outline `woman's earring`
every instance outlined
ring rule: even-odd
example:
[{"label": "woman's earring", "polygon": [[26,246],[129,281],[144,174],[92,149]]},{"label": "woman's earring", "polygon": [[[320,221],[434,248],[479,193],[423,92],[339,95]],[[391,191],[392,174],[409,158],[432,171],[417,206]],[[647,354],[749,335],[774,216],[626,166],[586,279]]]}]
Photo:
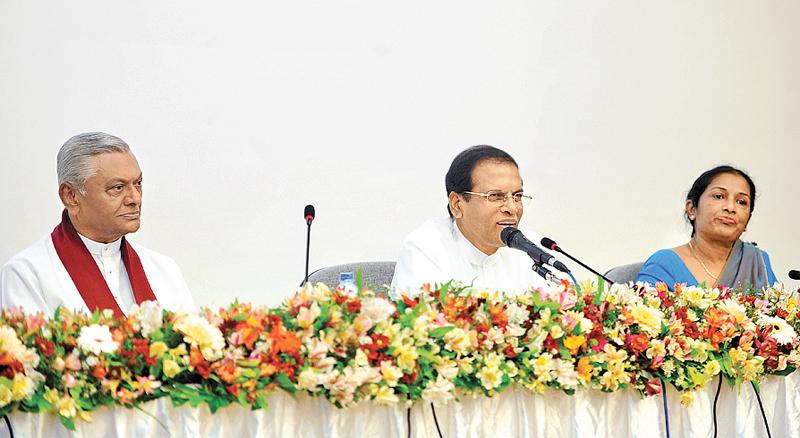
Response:
[{"label": "woman's earring", "polygon": [[691,220],[695,220],[695,216],[694,215],[690,215],[689,218]]}]

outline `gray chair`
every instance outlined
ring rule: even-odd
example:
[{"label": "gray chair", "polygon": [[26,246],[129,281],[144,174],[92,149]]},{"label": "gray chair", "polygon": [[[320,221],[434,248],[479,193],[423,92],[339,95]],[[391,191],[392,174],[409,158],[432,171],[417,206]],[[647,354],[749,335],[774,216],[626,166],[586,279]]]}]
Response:
[{"label": "gray chair", "polygon": [[643,262],[639,262],[615,267],[607,271],[604,275],[616,283],[627,283],[634,280],[644,264]]},{"label": "gray chair", "polygon": [[382,291],[391,284],[394,273],[396,262],[392,261],[380,261],[378,262],[359,262],[349,263],[331,266],[319,269],[309,275],[309,282],[315,284],[320,282],[325,284],[332,289],[338,286],[339,282],[339,274],[342,272],[351,272],[356,273],[360,267],[362,271],[364,285],[369,286],[377,291]]}]

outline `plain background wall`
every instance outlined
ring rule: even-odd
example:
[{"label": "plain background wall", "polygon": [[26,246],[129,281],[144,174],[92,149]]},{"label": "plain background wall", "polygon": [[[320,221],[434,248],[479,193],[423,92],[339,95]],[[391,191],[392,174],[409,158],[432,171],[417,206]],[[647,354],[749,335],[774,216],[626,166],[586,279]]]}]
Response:
[{"label": "plain background wall", "polygon": [[[303,274],[306,228],[301,214],[307,202],[315,205],[319,216],[312,229],[312,269],[349,261],[395,259],[404,235],[430,217],[446,214],[443,178],[451,159],[466,146],[483,143],[505,148],[520,162],[526,190],[536,197],[522,224],[549,236],[599,270],[644,259],[655,250],[684,243],[690,234],[682,216],[685,194],[694,178],[715,164],[730,163],[750,171],[760,192],[754,217],[745,236],[770,252],[778,278],[788,282],[787,269],[799,267],[797,142],[800,137],[800,3],[789,1],[538,2],[526,1],[263,1],[255,2],[153,1],[119,2],[100,1],[40,2],[0,0],[0,263],[50,231],[60,220],[54,157],[64,140],[79,132],[101,130],[120,136],[132,146],[146,177],[142,229],[131,238],[177,260],[200,304],[218,306],[239,299],[273,305],[293,293]],[[590,275],[572,263],[580,279]]]}]

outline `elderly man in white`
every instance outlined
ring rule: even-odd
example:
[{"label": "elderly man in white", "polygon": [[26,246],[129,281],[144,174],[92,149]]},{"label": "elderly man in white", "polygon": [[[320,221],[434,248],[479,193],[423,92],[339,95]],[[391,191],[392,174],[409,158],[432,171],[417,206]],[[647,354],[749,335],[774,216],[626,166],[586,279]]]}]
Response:
[{"label": "elderly man in white", "polygon": [[[547,282],[532,270],[532,261],[526,253],[506,247],[499,236],[505,227],[517,227],[523,213],[523,205],[531,198],[523,193],[523,184],[516,161],[507,153],[491,146],[477,145],[462,151],[452,162],[445,179],[449,216],[430,220],[404,238],[392,283],[394,290],[413,292],[425,283],[442,283],[452,279],[475,287],[508,292],[522,292],[533,287],[545,286]],[[535,233],[522,230],[530,240],[538,241],[542,237]]]},{"label": "elderly man in white", "polygon": [[191,294],[178,266],[173,260],[128,241],[124,236],[139,230],[142,201],[142,173],[136,159],[125,142],[115,136],[98,132],[78,134],[66,141],[58,153],[57,164],[60,198],[64,206],[61,223],[49,234],[15,256],[0,271],[0,307],[20,306],[28,313],[41,311],[50,316],[58,306],[79,310],[112,309],[117,316],[127,314],[133,305],[148,300],[157,300],[165,309],[190,311],[196,309]]}]

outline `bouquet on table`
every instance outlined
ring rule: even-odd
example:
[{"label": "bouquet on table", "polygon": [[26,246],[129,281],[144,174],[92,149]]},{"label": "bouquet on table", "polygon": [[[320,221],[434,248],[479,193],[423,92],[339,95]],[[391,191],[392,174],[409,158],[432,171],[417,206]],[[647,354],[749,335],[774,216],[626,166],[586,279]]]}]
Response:
[{"label": "bouquet on table", "polygon": [[266,408],[269,394],[276,389],[325,398],[340,408],[368,400],[379,404],[408,405],[420,399],[440,404],[469,395],[493,395],[514,384],[540,394],[549,388],[572,394],[580,388],[612,392],[632,388],[647,396],[661,393],[666,383],[682,392],[681,401],[690,405],[694,393],[718,374],[733,386],[747,381],[756,384],[768,374],[787,375],[800,365],[800,345],[797,297],[782,288],[744,291],[678,286],[671,293],[665,285],[615,285],[607,290],[602,283],[564,284],[513,296],[446,283],[394,299],[360,286],[358,295],[330,289],[323,284],[307,285],[280,306],[272,308],[235,302],[217,311],[206,309],[197,314],[171,313],[152,301],[134,307],[126,318],[114,318],[111,312],[75,313],[60,307],[49,320],[43,314],[26,315],[19,309],[4,309],[0,318],[0,416],[14,410],[56,413],[64,425],[74,430],[76,419],[91,421],[90,412],[102,406],[118,405],[138,408],[142,402],[168,396],[174,404],[207,405],[213,411],[233,403],[254,408]]}]

